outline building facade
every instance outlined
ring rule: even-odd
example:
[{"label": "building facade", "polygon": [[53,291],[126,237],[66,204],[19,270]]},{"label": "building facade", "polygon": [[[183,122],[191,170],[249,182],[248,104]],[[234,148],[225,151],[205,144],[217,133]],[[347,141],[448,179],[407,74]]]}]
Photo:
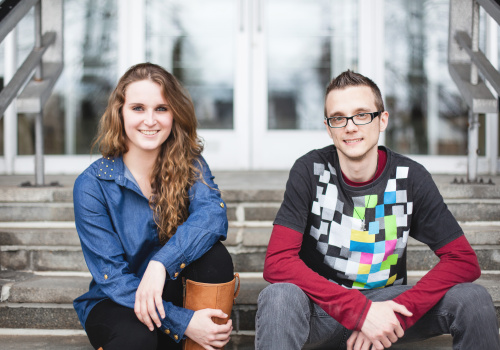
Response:
[{"label": "building facade", "polygon": [[[324,90],[330,79],[348,68],[367,75],[380,86],[391,120],[381,142],[396,151],[418,160],[434,173],[466,173],[468,110],[448,73],[447,60],[449,1],[445,0],[165,0],[64,0],[64,70],[44,111],[45,151],[46,173],[79,173],[98,155],[91,156],[91,147],[98,121],[105,108],[108,96],[121,75],[133,64],[148,61],[161,65],[178,77],[193,97],[200,127],[199,132],[205,143],[205,157],[214,170],[288,170],[295,159],[309,150],[330,144],[323,122]],[[6,130],[0,120],[0,139],[7,132],[17,133],[17,150],[11,167],[6,165],[4,150],[0,143],[0,173],[29,173],[33,171],[33,121],[31,115],[18,115],[16,130]],[[497,25],[482,13],[480,48],[488,54],[492,62],[498,62]],[[31,17],[27,16],[16,29],[16,54],[19,65],[33,45]],[[495,173],[499,167],[497,157],[488,157],[488,153],[498,154],[498,142],[486,142],[484,134],[480,144],[479,173]],[[482,134],[490,128],[498,129],[497,114],[481,116]],[[3,42],[0,46],[0,78],[5,74],[4,63],[7,50]]]}]

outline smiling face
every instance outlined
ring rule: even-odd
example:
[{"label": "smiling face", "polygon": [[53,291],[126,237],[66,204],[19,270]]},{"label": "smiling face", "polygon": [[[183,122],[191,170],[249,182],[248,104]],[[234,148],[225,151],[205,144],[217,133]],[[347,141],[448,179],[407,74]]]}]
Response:
[{"label": "smiling face", "polygon": [[156,155],[159,151],[161,146],[168,138],[171,132],[173,123],[173,114],[170,108],[167,100],[163,97],[161,86],[150,80],[142,80],[131,83],[127,87],[125,93],[125,100],[122,109],[124,128],[127,138],[128,152],[135,153],[152,152]]},{"label": "smiling face", "polygon": [[[340,161],[346,165],[355,162],[359,162],[372,157],[377,157],[378,140],[380,132],[384,131],[387,126],[388,118],[388,114],[385,110],[380,116],[375,118],[370,124],[357,126],[350,120],[346,126],[342,128],[331,128],[324,122],[327,130],[334,143],[337,148]],[[349,117],[360,113],[377,111],[374,95],[371,88],[367,86],[362,85],[360,86],[352,86],[342,89],[335,89],[330,91],[327,96],[325,103],[326,117],[343,116]]]}]

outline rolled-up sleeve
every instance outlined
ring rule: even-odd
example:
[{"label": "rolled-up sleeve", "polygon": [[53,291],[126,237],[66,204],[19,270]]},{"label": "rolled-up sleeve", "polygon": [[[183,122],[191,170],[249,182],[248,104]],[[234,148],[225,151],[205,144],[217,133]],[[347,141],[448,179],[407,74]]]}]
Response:
[{"label": "rolled-up sleeve", "polygon": [[178,227],[176,232],[169,240],[155,255],[152,260],[161,262],[165,267],[171,279],[176,279],[182,270],[192,262],[204,255],[217,241],[226,239],[227,234],[228,224],[226,208],[226,204],[223,200],[209,168],[203,158],[200,157],[201,175],[205,183],[200,179],[196,181],[189,191],[190,202],[189,207],[189,215],[186,221]]}]

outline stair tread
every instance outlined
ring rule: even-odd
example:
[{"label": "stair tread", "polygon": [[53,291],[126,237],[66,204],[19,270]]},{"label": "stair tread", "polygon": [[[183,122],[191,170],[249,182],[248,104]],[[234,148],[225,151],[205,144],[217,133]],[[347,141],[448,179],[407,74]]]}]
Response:
[{"label": "stair tread", "polygon": [[[223,191],[225,199],[231,201],[276,201],[281,202],[288,177],[288,171],[214,171],[216,182]],[[24,201],[39,201],[48,202],[59,200],[66,202],[72,202],[72,188],[77,175],[47,175],[45,183],[58,182],[63,186],[55,187],[18,187],[21,183],[34,180],[32,175],[0,175],[0,198],[1,202]],[[500,198],[500,176],[485,176],[486,183],[491,177],[495,185],[475,184],[451,184],[455,178],[463,178],[463,176],[453,175],[432,175],[444,198],[461,198],[468,199],[472,197],[493,198]]]},{"label": "stair tread", "polygon": [[[0,222],[0,245],[80,245],[74,221],[60,222],[49,222],[41,221],[39,222]],[[488,243],[500,244],[500,222],[483,222],[479,223],[459,223],[472,245],[477,244],[490,244]],[[252,233],[243,237],[245,245],[267,246],[268,241],[272,230],[272,222],[256,226],[251,226],[239,225],[235,222],[229,221],[230,230],[236,231],[242,229]],[[420,245],[421,243],[410,237],[409,242],[410,245]],[[487,241],[490,238],[492,242]],[[53,244],[54,240],[57,244]]]},{"label": "stair tread", "polygon": [[[51,335],[51,333],[39,335],[22,335],[0,334],[0,341],[3,350],[34,349],[71,350],[89,350],[93,349],[88,340],[87,335],[73,335],[69,336]],[[451,349],[451,336],[445,335],[417,343],[400,345],[395,343],[390,349],[408,350],[413,349],[441,350]],[[236,349],[241,350],[254,350],[254,334],[239,334],[234,331],[231,335],[231,342],[224,348],[228,350]]]},{"label": "stair tread", "polygon": [[[8,272],[2,271],[0,274],[0,286],[8,285],[9,291],[9,298],[0,305],[9,306],[19,303],[35,304],[44,303],[72,303],[73,299],[87,291],[91,278],[87,276],[45,276],[21,272]],[[236,304],[245,305],[252,305],[256,303],[257,297],[261,290],[269,284],[259,274],[253,273],[252,274],[240,273],[241,285],[240,294],[236,300]],[[495,303],[500,304],[500,272],[492,273],[483,273],[476,282],[488,289]],[[413,285],[420,279],[423,273],[409,273],[408,283]]]}]

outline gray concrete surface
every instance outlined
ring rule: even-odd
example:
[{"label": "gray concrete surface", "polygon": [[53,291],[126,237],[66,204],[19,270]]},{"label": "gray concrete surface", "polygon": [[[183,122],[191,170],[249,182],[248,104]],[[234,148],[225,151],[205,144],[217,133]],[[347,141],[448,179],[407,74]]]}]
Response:
[{"label": "gray concrete surface", "polygon": [[[60,336],[40,335],[32,336],[26,335],[22,336],[18,335],[0,335],[0,349],[5,350],[17,350],[21,349],[40,350],[91,350],[93,349],[85,335]],[[395,344],[391,349],[408,350],[422,349],[431,350],[450,350],[452,342],[451,337],[447,336],[442,336],[421,342],[402,345]],[[232,334],[230,343],[224,348],[227,350],[254,350],[254,335],[244,335]],[[318,348],[307,347],[308,350],[326,350],[331,348],[326,347]]]}]

